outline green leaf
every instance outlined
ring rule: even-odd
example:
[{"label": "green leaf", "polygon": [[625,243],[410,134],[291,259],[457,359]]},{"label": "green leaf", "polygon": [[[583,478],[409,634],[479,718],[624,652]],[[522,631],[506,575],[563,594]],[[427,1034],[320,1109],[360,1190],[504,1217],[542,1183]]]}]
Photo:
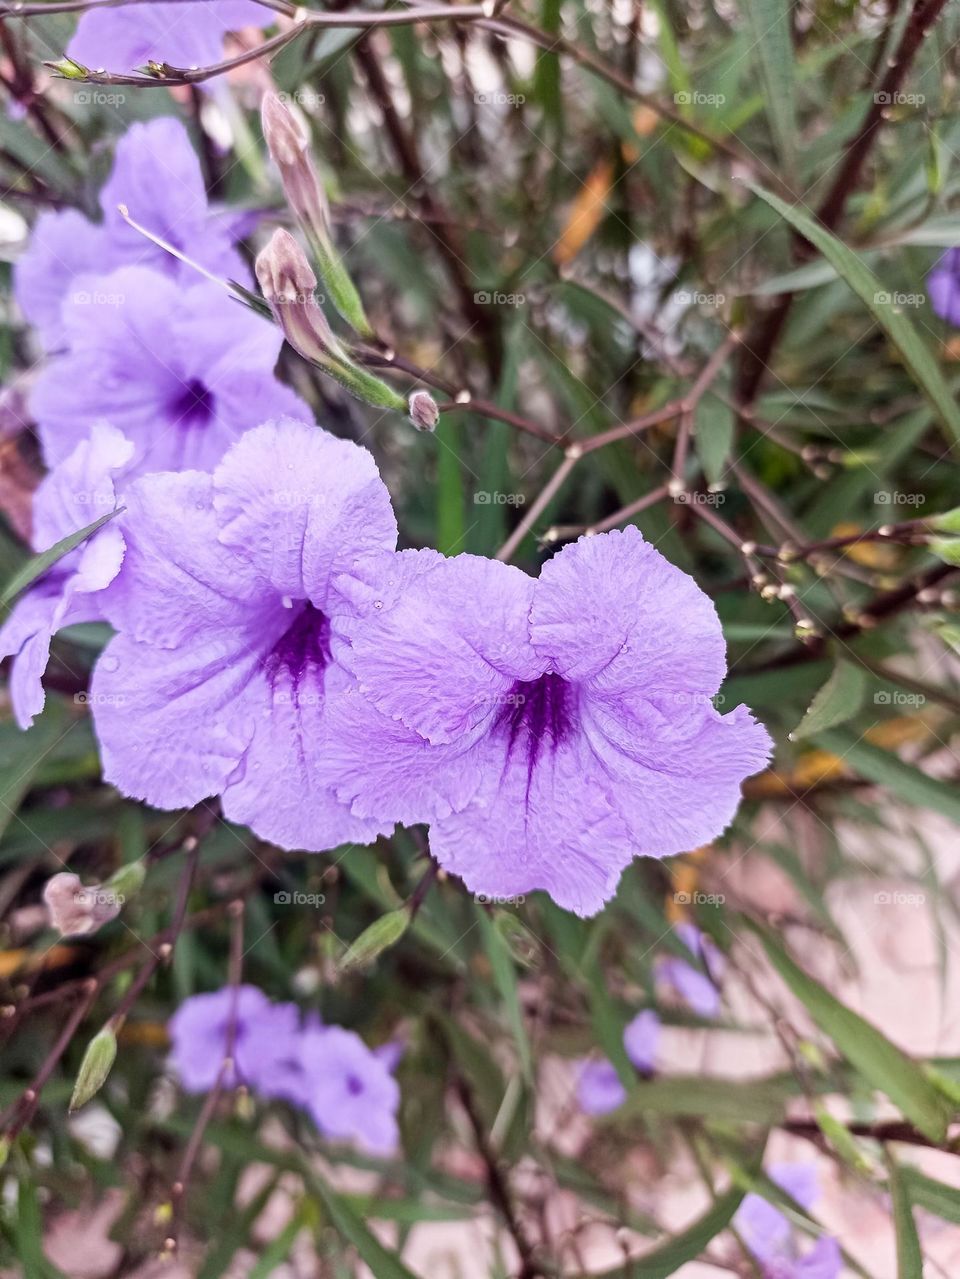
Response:
[{"label": "green leaf", "polygon": [[837,728],[816,735],[815,744],[836,754],[855,771],[870,781],[883,786],[898,798],[911,805],[929,808],[941,813],[955,822],[960,823],[960,792],[955,785],[929,776],[916,767],[901,760],[898,756],[856,736],[851,731]]},{"label": "green leaf", "polygon": [[734,439],[735,421],[733,410],[714,395],[709,394],[702,397],[697,406],[694,419],[696,449],[708,484],[715,484],[722,478]]},{"label": "green leaf", "polygon": [[630,1262],[628,1269],[621,1264],[611,1271],[601,1272],[596,1279],[611,1278],[629,1275],[630,1279],[667,1279],[683,1266],[699,1257],[716,1236],[729,1225],[744,1197],[744,1190],[736,1189],[723,1194],[706,1213],[685,1230],[673,1236],[649,1253]]},{"label": "green leaf", "polygon": [[107,1079],[114,1063],[117,1053],[117,1040],[115,1032],[109,1024],[99,1031],[90,1042],[84,1055],[69,1104],[69,1110],[73,1112],[83,1106],[97,1094]]},{"label": "green leaf", "polygon": [[923,1279],[923,1258],[909,1197],[899,1168],[891,1158],[888,1162],[890,1186],[896,1241],[898,1279]]},{"label": "green leaf", "polygon": [[862,704],[867,681],[864,669],[850,662],[840,659],[836,664],[831,674],[815,695],[798,726],[790,735],[793,740],[798,740],[845,722],[857,714]]},{"label": "green leaf", "polygon": [[745,182],[749,189],[777,212],[824,256],[873,314],[878,323],[899,351],[907,368],[956,442],[960,442],[960,411],[933,355],[918,333],[913,323],[889,302],[890,295],[857,254],[798,207],[789,204],[747,178]]},{"label": "green leaf", "polygon": [[338,965],[341,971],[368,966],[384,951],[399,941],[407,930],[410,922],[410,912],[405,906],[380,917],[356,938],[341,958]]},{"label": "green leaf", "polygon": [[938,1090],[920,1065],[890,1041],[875,1027],[839,1001],[817,981],[798,966],[778,939],[754,922],[746,921],[759,937],[773,966],[790,990],[804,1005],[817,1025],[832,1039],[837,1048],[867,1081],[886,1094],[900,1109],[906,1118],[933,1141],[942,1142],[954,1112],[953,1104]]},{"label": "green leaf", "polygon": [[304,1160],[302,1166],[303,1172],[310,1189],[322,1203],[332,1224],[339,1234],[356,1249],[361,1258],[378,1279],[416,1279],[415,1275],[405,1266],[396,1255],[383,1247],[343,1196],[337,1194],[324,1182]]},{"label": "green leaf", "polygon": [[793,171],[796,152],[796,121],[794,59],[791,28],[791,0],[746,0],[745,7],[764,84],[767,109],[780,157],[788,173]]},{"label": "green leaf", "polygon": [[531,1051],[523,1016],[515,970],[510,951],[504,938],[482,906],[477,905],[476,909],[487,954],[498,990],[503,1001],[516,1045],[524,1078],[531,1084],[533,1079],[533,1069]]},{"label": "green leaf", "polygon": [[37,775],[63,737],[70,733],[73,726],[68,725],[62,702],[48,699],[48,703],[43,712],[26,732],[21,731],[13,721],[0,722],[0,836],[4,833],[36,779]]},{"label": "green leaf", "polygon": [[936,1215],[949,1222],[960,1225],[960,1194],[956,1188],[930,1178],[916,1168],[907,1166],[899,1169],[899,1178],[912,1204]]},{"label": "green leaf", "polygon": [[929,547],[930,551],[946,563],[956,566],[960,566],[960,538],[952,537],[930,539]]},{"label": "green leaf", "polygon": [[99,518],[87,526],[63,538],[47,550],[31,557],[8,582],[0,596],[0,606],[7,606],[24,590],[44,574],[54,565],[124,510],[124,507],[118,507]]}]

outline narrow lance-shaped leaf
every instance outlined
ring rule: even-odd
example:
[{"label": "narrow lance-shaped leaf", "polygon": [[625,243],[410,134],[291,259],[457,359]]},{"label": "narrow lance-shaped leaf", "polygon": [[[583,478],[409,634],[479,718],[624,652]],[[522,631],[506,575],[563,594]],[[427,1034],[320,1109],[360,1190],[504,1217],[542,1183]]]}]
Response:
[{"label": "narrow lance-shaped leaf", "polygon": [[862,704],[866,685],[866,675],[863,668],[844,660],[839,660],[825,684],[816,693],[797,728],[790,735],[792,739],[797,740],[845,722],[857,714]]},{"label": "narrow lance-shaped leaf", "polygon": [[746,921],[759,937],[773,966],[790,990],[803,1004],[815,1022],[833,1041],[837,1048],[867,1081],[890,1097],[908,1120],[933,1141],[942,1142],[954,1110],[953,1105],[925,1074],[921,1066],[895,1045],[879,1030],[838,1000],[817,981],[797,965],[778,939],[754,922]]},{"label": "narrow lance-shaped leaf", "polygon": [[410,912],[407,907],[403,907],[382,916],[361,933],[349,947],[339,962],[340,970],[363,967],[370,964],[384,951],[399,941],[406,931],[410,922]]},{"label": "narrow lance-shaped leaf", "polygon": [[14,599],[58,562],[126,508],[119,507],[96,519],[90,524],[62,539],[48,549],[31,557],[8,582],[0,596],[0,605],[5,606],[10,604]]},{"label": "narrow lance-shaped leaf", "polygon": [[909,1196],[898,1165],[890,1158],[888,1162],[890,1185],[896,1241],[898,1279],[923,1279],[923,1257]]},{"label": "narrow lance-shaped leaf", "polygon": [[840,276],[865,304],[901,355],[905,365],[955,441],[960,443],[960,411],[935,359],[910,319],[892,305],[890,295],[857,254],[800,208],[789,204],[749,179],[743,179],[750,190],[777,212],[821,253],[835,268]]},{"label": "narrow lance-shaped leaf", "polygon": [[788,0],[746,0],[745,8],[754,41],[754,52],[759,62],[764,84],[767,110],[780,157],[788,172],[794,168],[796,148],[796,120],[794,58],[791,28],[791,6]]}]

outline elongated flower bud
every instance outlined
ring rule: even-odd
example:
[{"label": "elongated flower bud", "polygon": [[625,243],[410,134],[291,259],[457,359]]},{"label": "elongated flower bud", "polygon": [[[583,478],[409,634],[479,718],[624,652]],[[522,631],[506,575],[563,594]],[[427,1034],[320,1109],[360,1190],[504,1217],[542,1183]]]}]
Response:
[{"label": "elongated flower bud", "polygon": [[285,195],[307,238],[318,265],[325,289],[340,315],[361,336],[371,340],[374,335],[358,293],[333,245],[329,208],[318,174],[308,151],[309,141],[297,119],[277,94],[269,93],[263,97],[261,109],[262,128],[268,149],[280,172]]},{"label": "elongated flower bud", "polygon": [[258,255],[255,262],[256,275],[262,291],[286,337],[295,350],[309,360],[321,363],[331,356],[345,360],[346,355],[332,331],[315,296],[317,279],[303,251],[292,235],[284,229],[277,229],[268,244]]},{"label": "elongated flower bud", "polygon": [[315,295],[316,277],[300,246],[289,232],[279,228],[256,259],[255,266],[258,282],[287,340],[302,356],[334,378],[356,397],[374,405],[403,413],[408,409],[403,397],[381,380],[354,364],[332,331]]},{"label": "elongated flower bud", "polygon": [[105,1082],[115,1061],[117,1050],[117,1040],[115,1032],[108,1022],[94,1037],[89,1043],[79,1070],[68,1109],[72,1112],[83,1106],[97,1094]]}]

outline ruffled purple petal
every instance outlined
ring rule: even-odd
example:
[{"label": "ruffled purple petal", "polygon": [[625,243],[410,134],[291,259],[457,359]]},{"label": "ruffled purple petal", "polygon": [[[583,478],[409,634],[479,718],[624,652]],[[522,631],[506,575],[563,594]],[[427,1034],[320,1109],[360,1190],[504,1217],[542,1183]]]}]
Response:
[{"label": "ruffled purple petal", "polygon": [[227,455],[215,475],[215,499],[221,543],[243,554],[279,594],[298,600],[309,599],[318,608],[330,607],[331,578],[348,570],[365,555],[395,547],[397,529],[389,497],[371,454],[353,443],[339,440],[318,428],[290,420],[269,422],[248,433]]},{"label": "ruffled purple petal", "polygon": [[385,1062],[365,1045],[358,1035],[341,1027],[330,1026],[303,1032],[301,1039],[301,1058],[307,1083],[306,1106],[321,1132],[333,1139],[352,1140],[373,1154],[388,1155],[395,1152],[399,1139],[396,1117],[400,1097],[399,1089]]},{"label": "ruffled purple petal", "polygon": [[469,554],[446,560],[432,552],[405,552],[389,566],[381,595],[374,599],[361,624],[355,626],[344,661],[357,677],[362,693],[384,714],[405,724],[433,744],[454,742],[518,702],[517,682],[534,680],[544,669],[528,640],[528,618],[536,583],[516,568]]},{"label": "ruffled purple petal", "polygon": [[37,330],[46,349],[53,352],[65,345],[68,337],[61,313],[72,282],[77,276],[89,273],[94,264],[106,272],[119,263],[112,257],[103,229],[90,222],[77,211],[68,210],[61,212],[45,212],[38,217],[27,248],[15,267],[14,288],[16,300],[25,317]]},{"label": "ruffled purple petal", "polygon": [[177,3],[156,0],[152,4],[124,8],[100,8],[83,14],[67,50],[68,57],[95,69],[128,72],[150,61],[165,61],[176,67],[191,67],[212,64],[221,60],[224,33],[248,25],[265,26],[265,10],[249,0],[193,0]]}]

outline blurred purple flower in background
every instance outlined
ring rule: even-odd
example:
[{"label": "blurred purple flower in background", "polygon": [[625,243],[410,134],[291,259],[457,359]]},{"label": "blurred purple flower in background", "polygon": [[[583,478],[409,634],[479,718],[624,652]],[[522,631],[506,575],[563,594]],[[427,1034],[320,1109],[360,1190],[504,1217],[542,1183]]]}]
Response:
[{"label": "blurred purple flower in background", "polygon": [[130,72],[151,61],[164,62],[179,69],[218,63],[223,55],[223,41],[226,33],[248,26],[263,27],[268,21],[268,11],[250,0],[157,0],[151,4],[116,8],[101,6],[83,15],[67,48],[67,55],[85,66],[117,72]]},{"label": "blurred purple flower in background", "polygon": [[273,1080],[276,1061],[283,1057],[284,1049],[295,1052],[299,1027],[299,1012],[293,1004],[274,1005],[263,992],[251,985],[190,997],[180,1006],[169,1025],[173,1048],[171,1062],[183,1087],[190,1092],[205,1092],[216,1084],[226,1053],[231,1018],[235,1018],[233,1057],[236,1072],[224,1080],[229,1085],[240,1082],[257,1089]]},{"label": "blurred purple flower in background", "polygon": [[718,987],[725,968],[725,958],[711,939],[703,934],[691,923],[683,922],[676,925],[674,931],[689,951],[702,964],[702,969],[695,967],[687,961],[673,955],[662,957],[657,964],[657,976],[699,1016],[707,1019],[716,1017],[720,1011],[720,995]]},{"label": "blurred purple flower in background", "polygon": [[[618,1108],[625,1101],[627,1093],[612,1062],[606,1059],[585,1061],[582,1066],[577,1085],[577,1098],[580,1108],[589,1114],[602,1115]],[[642,1076],[648,1076],[654,1073],[661,1028],[660,1018],[654,1010],[643,1010],[634,1017],[624,1030],[623,1041],[628,1058]]]},{"label": "blurred purple flower in background", "polygon": [[510,897],[543,888],[559,905],[583,915],[593,914],[614,894],[621,872],[635,854],[663,857],[700,845],[722,832],[737,810],[741,780],[763,767],[769,755],[770,739],[744,706],[721,718],[711,701],[725,674],[725,644],[713,604],[694,582],[630,529],[587,538],[565,548],[545,565],[537,582],[512,566],[465,554],[448,560],[429,550],[385,557],[351,593],[363,620],[343,623],[351,646],[342,657],[358,681],[331,700],[323,775],[358,815],[431,824],[431,848],[438,861],[476,893]]},{"label": "blurred purple flower in background", "polygon": [[[123,203],[134,219],[216,275],[250,283],[250,271],[233,245],[247,227],[233,215],[217,214],[209,208],[202,170],[183,124],[166,116],[146,123],[134,123],[117,143],[113,169],[99,196],[103,222],[92,223],[76,210],[41,213],[34,226],[30,242],[15,270],[15,297],[26,318],[35,326],[48,350],[60,349],[68,342],[61,309],[77,291],[74,278],[81,275],[105,275],[124,265],[147,266],[189,286],[199,279],[197,272],[132,228],[117,209]],[[128,15],[142,24],[147,6],[139,5],[86,16]]]},{"label": "blurred purple flower in background", "polygon": [[105,614],[118,632],[98,661],[92,685],[95,725],[101,747],[104,775],[123,792],[164,808],[191,806],[212,795],[222,795],[224,815],[283,847],[325,850],[347,841],[368,842],[386,828],[381,820],[355,816],[317,776],[330,691],[348,678],[338,662],[331,632],[332,619],[349,608],[336,583],[370,552],[394,546],[397,534],[390,498],[369,452],[315,428],[290,420],[256,427],[234,446],[213,476],[193,472],[147,476],[130,487],[124,524],[127,548],[123,571],[104,603]]},{"label": "blurred purple flower in background", "polygon": [[[25,730],[44,707],[45,695],[41,680],[48,661],[52,636],[64,626],[102,619],[99,594],[118,574],[124,554],[124,539],[117,521],[111,521],[76,549],[64,556],[23,594],[0,629],[0,658],[13,656],[10,691],[16,722]],[[116,476],[128,466],[134,447],[115,428],[102,424],[94,427],[88,439],[79,441],[56,468],[42,480],[33,497],[33,548],[42,552],[116,508],[119,501],[115,487]]]},{"label": "blurred purple flower in background", "polygon": [[399,1089],[387,1060],[367,1047],[357,1034],[340,1027],[325,1026],[304,1031],[300,1042],[300,1058],[305,1079],[304,1104],[322,1133],[334,1139],[351,1139],[372,1153],[385,1155],[394,1151],[399,1143],[396,1114],[399,1103]]},{"label": "blurred purple flower in background", "polygon": [[50,359],[38,378],[30,401],[48,464],[55,465],[94,421],[106,419],[122,430],[136,447],[130,470],[135,474],[187,469],[212,470],[230,446],[250,428],[283,415],[311,421],[313,413],[273,372],[284,337],[276,326],[239,303],[214,283],[202,281],[187,287],[146,267],[123,267],[107,277],[80,277],[61,315],[69,350]]},{"label": "blurred purple flower in background", "polygon": [[396,1149],[399,1139],[396,1116],[401,1096],[392,1072],[398,1062],[393,1043],[372,1051],[357,1034],[342,1027],[321,1024],[315,1016],[302,1020],[295,1004],[274,1004],[256,987],[242,986],[190,997],[179,1008],[168,1025],[173,1046],[170,1061],[183,1087],[190,1092],[207,1092],[218,1080],[226,1052],[231,1018],[235,1018],[233,1049],[234,1071],[224,1081],[229,1087],[241,1082],[266,1099],[280,1098],[308,1111],[322,1134],[335,1140],[352,1140],[372,1154],[387,1155]]},{"label": "blurred purple flower in background", "polygon": [[[759,1195],[751,1193],[745,1197],[734,1219],[734,1224],[745,1245],[758,1262],[764,1279],[839,1279],[843,1259],[837,1241],[829,1236],[820,1237],[802,1256],[796,1245],[795,1232],[788,1218],[781,1210]],[[777,1164],[768,1169],[768,1176],[808,1213],[820,1195],[816,1169],[813,1164]]]},{"label": "blurred purple flower in background", "polygon": [[927,279],[927,288],[931,306],[935,314],[955,326],[960,327],[960,248],[953,248],[944,253],[934,266]]}]

